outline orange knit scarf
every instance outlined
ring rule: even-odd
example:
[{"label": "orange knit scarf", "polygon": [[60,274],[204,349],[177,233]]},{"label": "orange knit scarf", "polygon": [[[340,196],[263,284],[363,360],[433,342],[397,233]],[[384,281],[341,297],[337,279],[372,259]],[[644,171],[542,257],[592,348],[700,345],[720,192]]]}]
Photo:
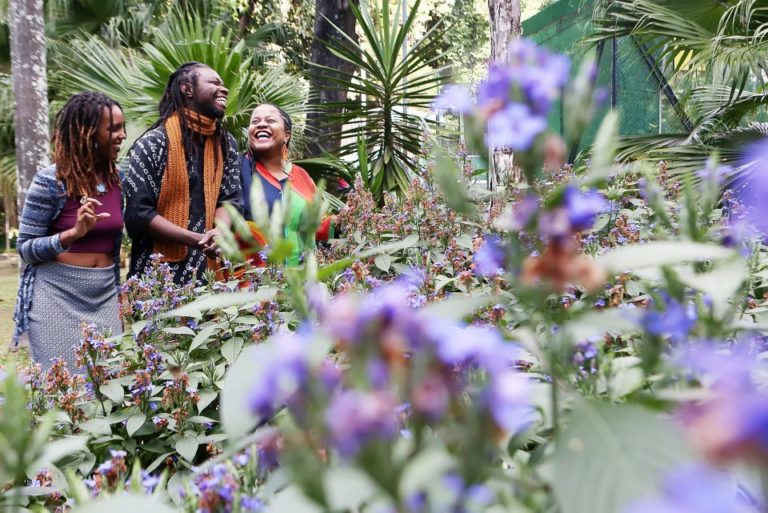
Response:
[{"label": "orange knit scarf", "polygon": [[[173,113],[164,124],[169,142],[167,163],[161,186],[157,208],[158,214],[181,228],[188,229],[190,200],[189,193],[189,180],[180,119],[178,113]],[[205,213],[205,227],[207,231],[214,227],[214,217],[223,175],[223,162],[221,146],[214,136],[216,129],[216,120],[201,115],[190,110],[185,110],[187,127],[205,138],[203,160],[203,170]],[[164,254],[164,261],[178,262],[186,258],[188,250],[186,246],[174,243],[155,241],[154,252]]]}]

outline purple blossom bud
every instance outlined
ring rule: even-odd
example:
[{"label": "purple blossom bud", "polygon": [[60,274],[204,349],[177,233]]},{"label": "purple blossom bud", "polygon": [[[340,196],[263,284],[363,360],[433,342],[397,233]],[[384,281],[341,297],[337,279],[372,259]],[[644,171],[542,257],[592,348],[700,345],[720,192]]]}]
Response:
[{"label": "purple blossom bud", "polygon": [[547,123],[544,118],[533,113],[528,106],[518,103],[511,103],[505,108],[494,113],[489,119],[486,138],[486,143],[489,147],[498,148],[506,148],[516,151],[527,151],[533,143],[534,139],[546,129]]},{"label": "purple blossom bud", "polygon": [[474,101],[470,92],[465,86],[457,85],[448,85],[434,102],[434,110],[445,110],[455,112],[459,114],[468,114],[474,108]]},{"label": "purple blossom bud", "polygon": [[506,256],[505,249],[499,237],[491,235],[486,237],[484,243],[473,255],[474,267],[477,274],[481,276],[495,276],[503,274]]}]

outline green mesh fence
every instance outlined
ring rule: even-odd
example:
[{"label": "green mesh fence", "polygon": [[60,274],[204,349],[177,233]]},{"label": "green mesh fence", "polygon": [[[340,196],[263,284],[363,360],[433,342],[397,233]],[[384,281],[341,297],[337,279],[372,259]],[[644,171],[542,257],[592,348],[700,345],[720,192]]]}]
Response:
[{"label": "green mesh fence", "polygon": [[[597,87],[603,90],[606,98],[603,111],[613,106],[620,114],[620,134],[625,135],[653,134],[685,131],[684,122],[672,106],[675,97],[670,89],[663,89],[667,82],[653,56],[632,38],[626,37],[604,42],[600,56],[597,81]],[[583,40],[592,30],[592,20],[593,0],[560,0],[523,22],[523,35],[552,50],[569,55],[573,61],[573,74],[577,71],[591,48]],[[550,129],[563,133],[563,115],[568,106],[556,105],[549,120]],[[600,113],[582,141],[582,149],[591,143],[604,113]]]}]

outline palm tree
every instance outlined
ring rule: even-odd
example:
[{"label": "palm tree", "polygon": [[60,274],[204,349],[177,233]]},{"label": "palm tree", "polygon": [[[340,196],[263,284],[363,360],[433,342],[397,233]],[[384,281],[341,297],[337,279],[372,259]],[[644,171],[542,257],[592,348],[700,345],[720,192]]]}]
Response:
[{"label": "palm tree", "polygon": [[666,160],[676,172],[691,172],[701,168],[710,155],[718,153],[723,161],[735,163],[740,145],[768,132],[768,125],[759,122],[768,102],[766,66],[768,62],[768,40],[765,36],[768,25],[768,0],[597,0],[594,19],[597,33],[590,39],[594,42],[628,35],[642,51],[653,55],[660,61],[671,80],[690,88],[690,97],[686,104],[686,112],[692,122],[690,133],[672,133],[653,136],[626,137],[622,140],[619,157],[625,160],[636,159]]},{"label": "palm tree", "polygon": [[326,43],[331,52],[359,72],[323,66],[315,66],[320,74],[336,88],[347,91],[352,98],[345,101],[328,102],[326,106],[331,110],[327,117],[328,121],[342,127],[333,135],[341,141],[340,156],[357,155],[360,150],[359,137],[370,158],[365,182],[371,185],[372,193],[381,201],[385,191],[403,192],[410,186],[409,170],[417,167],[425,127],[434,124],[417,113],[429,109],[440,86],[450,78],[446,67],[434,67],[443,57],[442,47],[445,28],[438,22],[420,38],[410,45],[407,54],[403,55],[402,48],[413,27],[420,0],[415,1],[406,17],[401,19],[399,9],[392,13],[387,0],[381,1],[380,10],[374,14],[368,1],[360,0],[358,7],[350,1],[349,6],[353,11],[363,39],[358,42],[337,27],[344,43],[332,40]]},{"label": "palm tree", "polygon": [[94,36],[73,39],[56,49],[65,63],[60,78],[63,89],[72,92],[84,89],[98,90],[114,98],[123,105],[130,125],[130,136],[136,136],[156,120],[158,104],[170,74],[181,64],[188,61],[198,61],[207,64],[217,71],[230,91],[224,123],[242,145],[246,138],[246,129],[251,112],[258,103],[269,102],[280,106],[293,116],[298,117],[302,114],[306,95],[298,77],[286,73],[281,66],[267,67],[261,64],[256,51],[249,50],[244,39],[236,39],[234,32],[227,29],[223,22],[212,23],[184,8],[173,9],[162,25],[153,32],[152,40],[138,49],[111,46],[100,37]]}]

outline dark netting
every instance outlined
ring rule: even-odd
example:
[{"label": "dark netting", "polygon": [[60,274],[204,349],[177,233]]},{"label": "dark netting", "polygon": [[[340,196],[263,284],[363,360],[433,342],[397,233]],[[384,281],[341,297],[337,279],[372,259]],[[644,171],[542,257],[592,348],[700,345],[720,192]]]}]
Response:
[{"label": "dark netting", "polygon": [[[590,145],[605,111],[612,106],[620,113],[620,134],[625,135],[642,135],[685,131],[684,116],[673,107],[676,99],[653,55],[633,38],[627,37],[605,42],[599,52],[600,57],[597,81],[597,86],[606,100],[604,105],[582,141],[582,149]],[[560,0],[523,22],[523,35],[552,50],[568,54],[573,60],[573,74],[577,72],[590,47],[583,42],[584,38],[591,33],[593,0]],[[563,117],[568,106],[560,105],[554,109],[549,121],[552,130],[564,133]]]}]

